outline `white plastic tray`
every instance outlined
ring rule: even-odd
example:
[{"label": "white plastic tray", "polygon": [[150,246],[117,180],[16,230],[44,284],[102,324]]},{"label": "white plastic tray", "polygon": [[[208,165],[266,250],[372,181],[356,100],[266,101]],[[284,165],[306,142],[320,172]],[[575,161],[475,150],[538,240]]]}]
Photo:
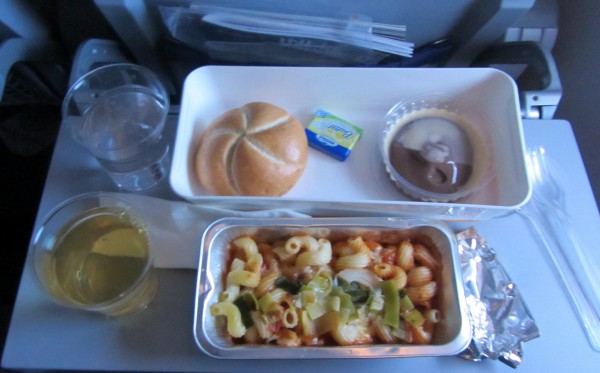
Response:
[{"label": "white plastic tray", "polygon": [[[194,70],[186,79],[183,89],[180,115],[170,176],[171,186],[178,195],[194,203],[244,210],[279,208],[283,207],[314,215],[380,215],[424,216],[449,220],[480,220],[507,214],[525,203],[530,197],[531,189],[526,170],[524,144],[516,85],[509,76],[498,70],[486,68],[469,68],[443,69],[439,68],[397,69],[282,67],[248,67],[208,66]],[[265,101],[283,107],[307,126],[315,110],[321,108],[363,128],[363,135],[347,160],[341,162],[311,148],[305,172],[292,190],[282,197],[226,197],[209,195],[196,180],[193,164],[197,145],[204,130],[216,117],[226,111],[252,101]],[[413,201],[401,193],[388,178],[382,163],[379,146],[384,124],[383,119],[388,110],[400,100],[431,93],[439,93],[466,102],[487,118],[493,129],[495,178],[481,192],[457,203],[437,203]]]}]

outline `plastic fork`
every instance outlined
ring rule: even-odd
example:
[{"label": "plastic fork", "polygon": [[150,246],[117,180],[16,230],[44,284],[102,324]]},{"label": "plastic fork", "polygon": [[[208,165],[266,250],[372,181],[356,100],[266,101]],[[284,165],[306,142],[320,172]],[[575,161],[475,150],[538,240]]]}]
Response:
[{"label": "plastic fork", "polygon": [[565,207],[565,191],[556,175],[557,169],[552,170],[546,151],[543,147],[528,150],[528,170],[533,186],[533,192],[531,200],[519,210],[520,215],[526,219],[538,240],[549,256],[577,314],[578,318],[593,349],[600,352],[600,283],[597,276],[599,272],[596,263],[589,258],[584,258],[584,250],[573,228],[572,221]]}]

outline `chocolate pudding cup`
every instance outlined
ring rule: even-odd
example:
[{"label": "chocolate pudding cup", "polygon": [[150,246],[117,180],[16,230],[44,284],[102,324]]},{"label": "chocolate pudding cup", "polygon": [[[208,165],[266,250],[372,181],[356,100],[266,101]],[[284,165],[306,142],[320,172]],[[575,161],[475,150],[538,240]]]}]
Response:
[{"label": "chocolate pudding cup", "polygon": [[436,202],[450,202],[465,198],[478,191],[487,184],[493,175],[491,141],[487,141],[489,129],[486,120],[472,110],[467,109],[464,104],[441,96],[432,95],[424,98],[404,101],[394,106],[385,117],[386,127],[384,131],[381,149],[385,168],[392,181],[405,194],[416,200]]}]

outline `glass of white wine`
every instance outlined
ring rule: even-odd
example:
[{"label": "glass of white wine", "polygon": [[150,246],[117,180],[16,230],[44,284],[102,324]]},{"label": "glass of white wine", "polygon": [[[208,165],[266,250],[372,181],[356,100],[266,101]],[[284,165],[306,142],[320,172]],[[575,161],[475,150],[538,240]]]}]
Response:
[{"label": "glass of white wine", "polygon": [[152,251],[148,231],[142,219],[126,201],[114,195],[101,192],[94,192],[70,198],[53,209],[44,220],[34,239],[34,258],[35,270],[42,285],[55,301],[63,305],[79,309],[99,312],[112,317],[121,317],[134,315],[146,309],[156,294],[158,283],[153,267]]}]

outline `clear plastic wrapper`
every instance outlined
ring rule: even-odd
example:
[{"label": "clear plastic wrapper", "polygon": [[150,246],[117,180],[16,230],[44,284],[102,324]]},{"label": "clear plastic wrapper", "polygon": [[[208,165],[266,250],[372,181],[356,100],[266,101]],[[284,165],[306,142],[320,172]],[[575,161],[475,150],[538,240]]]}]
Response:
[{"label": "clear plastic wrapper", "polygon": [[592,348],[600,353],[600,282],[597,275],[600,271],[597,260],[592,250],[582,246],[574,228],[572,219],[566,209],[565,193],[560,176],[560,170],[552,164],[543,146],[528,150],[529,172],[534,187],[531,201],[518,210],[520,214],[529,224],[540,245],[544,249],[554,265],[558,277],[561,281],[582,326]]},{"label": "clear plastic wrapper", "polygon": [[523,343],[539,336],[539,330],[524,301],[521,296],[517,286],[510,278],[497,258],[494,249],[478,234],[473,227],[457,234],[467,307],[470,315],[473,336],[469,347],[459,355],[467,360],[480,361],[488,358],[500,361],[516,369],[523,360]]},{"label": "clear plastic wrapper", "polygon": [[366,66],[375,65],[387,57],[391,56],[412,57],[414,44],[404,41],[406,27],[374,23],[367,17],[355,16],[345,20],[325,17],[315,17],[269,12],[262,12],[215,5],[193,3],[188,7],[161,6],[159,10],[164,23],[171,36],[189,46],[207,54],[214,59],[228,62],[248,64],[267,64],[318,66]]}]

